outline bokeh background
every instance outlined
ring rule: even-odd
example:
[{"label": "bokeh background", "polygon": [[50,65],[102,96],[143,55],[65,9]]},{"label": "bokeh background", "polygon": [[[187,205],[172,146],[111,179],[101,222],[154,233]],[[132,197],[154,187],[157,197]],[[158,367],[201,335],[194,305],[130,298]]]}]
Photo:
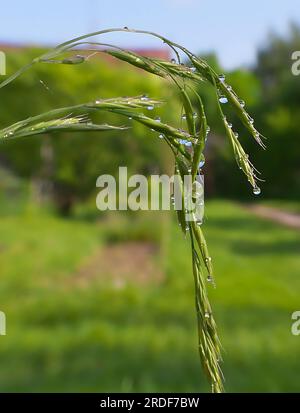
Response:
[{"label": "bokeh background", "polygon": [[[0,337],[0,391],[69,391],[73,392],[96,391],[209,391],[198,361],[192,273],[188,244],[179,231],[174,214],[161,212],[98,212],[95,203],[97,177],[105,172],[117,175],[119,166],[127,166],[132,173],[168,173],[173,169],[169,150],[157,137],[140,126],[133,125],[132,129],[122,134],[112,132],[105,135],[64,134],[31,138],[0,144],[0,309],[7,315],[7,335]],[[231,0],[215,3],[195,0],[109,1],[53,1],[44,3],[30,0],[4,3],[1,7],[0,48],[7,55],[7,75],[12,73],[48,47],[81,34],[103,28],[128,26],[156,31],[207,58],[217,71],[227,73],[227,79],[245,100],[258,128],[268,137],[267,151],[261,151],[244,132],[240,137],[265,180],[260,197],[255,197],[236,165],[218,119],[212,90],[204,84],[199,91],[206,103],[211,130],[206,151],[206,199],[205,228],[217,277],[217,288],[209,291],[224,348],[224,368],[227,392],[299,392],[300,337],[291,335],[291,314],[300,308],[300,225],[300,149],[299,130],[300,108],[300,76],[292,76],[292,52],[300,49],[300,8],[297,0],[238,2]],[[180,122],[180,110],[171,85],[119,62],[98,56],[82,66],[51,65],[37,66],[1,91],[0,127],[55,107],[79,103],[100,97],[146,94],[166,99],[167,103],[157,114],[175,124]],[[172,58],[170,52],[152,38],[126,34],[110,36],[107,40],[146,54]],[[125,120],[102,114],[98,120],[122,124]]]}]

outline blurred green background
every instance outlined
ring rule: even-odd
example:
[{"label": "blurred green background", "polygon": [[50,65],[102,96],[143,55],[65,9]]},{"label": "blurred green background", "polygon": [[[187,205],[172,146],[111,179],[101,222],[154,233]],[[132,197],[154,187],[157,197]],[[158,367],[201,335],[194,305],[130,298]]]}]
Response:
[{"label": "blurred green background", "polygon": [[[0,338],[0,391],[144,391],[209,391],[198,360],[192,272],[188,244],[178,229],[174,214],[159,212],[98,212],[95,205],[97,177],[104,173],[117,175],[119,166],[127,166],[130,173],[164,173],[172,171],[172,161],[168,149],[154,133],[148,132],[141,126],[133,125],[132,129],[121,134],[113,132],[105,135],[64,134],[31,138],[0,144],[0,310],[5,311],[7,319],[7,335]],[[227,391],[250,392],[300,392],[299,375],[300,370],[299,339],[291,334],[291,313],[299,309],[299,290],[300,244],[299,229],[286,227],[281,223],[257,217],[249,206],[250,202],[299,215],[300,172],[298,128],[300,113],[300,79],[291,75],[289,62],[292,51],[300,49],[300,30],[292,25],[289,37],[272,36],[259,51],[255,66],[248,70],[233,70],[226,78],[246,101],[259,129],[268,137],[268,151],[263,151],[254,145],[250,138],[239,134],[265,181],[260,199],[254,199],[251,189],[239,172],[216,116],[217,111],[211,89],[205,86],[199,91],[206,102],[211,132],[206,153],[206,208],[205,229],[217,277],[217,288],[209,291],[224,348],[224,369]],[[54,107],[82,102],[101,97],[144,94],[169,101],[157,114],[169,122],[180,123],[180,107],[174,101],[175,93],[170,85],[120,63],[95,58],[77,67],[47,65],[38,66],[1,91],[0,123],[3,127],[13,122]],[[9,51],[8,73],[13,73],[41,50],[21,48]],[[100,120],[124,125],[124,120],[110,115],[98,115]],[[208,55],[208,59],[219,72],[223,72],[216,55]]]}]

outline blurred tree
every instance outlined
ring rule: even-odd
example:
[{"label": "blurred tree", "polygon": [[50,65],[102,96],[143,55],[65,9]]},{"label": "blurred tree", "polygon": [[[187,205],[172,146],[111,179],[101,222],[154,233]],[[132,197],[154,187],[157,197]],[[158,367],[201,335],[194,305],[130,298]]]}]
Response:
[{"label": "blurred tree", "polygon": [[299,199],[300,189],[300,146],[298,124],[300,116],[300,76],[294,76],[291,69],[293,64],[292,55],[294,51],[300,51],[300,28],[292,23],[288,37],[282,37],[272,34],[266,46],[259,51],[255,72],[261,82],[262,96],[256,109],[256,113],[261,129],[266,131],[268,150],[262,154],[257,151],[258,164],[263,171],[267,181],[266,190],[267,195],[280,198],[295,197]]},{"label": "blurred tree", "polygon": [[[149,133],[142,125],[132,124],[132,128],[121,133],[111,132],[104,134],[86,134],[80,133],[35,137],[16,142],[12,141],[1,146],[1,159],[22,177],[30,178],[49,194],[50,186],[52,199],[61,213],[69,214],[74,203],[90,196],[95,190],[96,179],[101,173],[117,174],[119,166],[127,166],[132,172],[149,173],[155,170],[169,170],[167,149],[154,133]],[[1,91],[4,104],[0,116],[0,121],[3,126],[58,106],[68,106],[101,98],[129,95],[147,94],[152,97],[168,99],[174,90],[155,77],[131,68],[125,64],[95,57],[83,65],[76,66],[58,65],[38,65]],[[22,50],[8,54],[8,73],[12,73],[25,64],[33,57],[42,52],[38,50]],[[100,123],[126,124],[127,119],[107,113],[97,113],[92,117]],[[159,115],[165,119],[174,120],[174,103],[168,104],[167,108],[162,107]]]}]

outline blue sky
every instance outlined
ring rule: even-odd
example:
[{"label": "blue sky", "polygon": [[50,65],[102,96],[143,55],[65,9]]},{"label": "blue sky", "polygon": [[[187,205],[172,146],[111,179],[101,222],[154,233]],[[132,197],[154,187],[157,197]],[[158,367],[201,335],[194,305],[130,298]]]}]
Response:
[{"label": "blue sky", "polygon": [[[103,28],[128,26],[134,28],[150,29],[165,35],[175,41],[184,45],[195,53],[199,52],[216,51],[224,68],[229,69],[238,66],[251,64],[255,60],[256,50],[266,39],[271,30],[280,33],[286,33],[290,21],[300,22],[300,5],[299,0],[255,0],[248,1],[238,0],[146,0],[53,0],[49,1],[25,0],[12,1],[1,4],[0,27],[0,42],[27,43],[40,43],[48,45],[52,45],[81,34]],[[105,39],[122,46],[129,47],[140,47],[155,46],[159,44],[150,38],[129,34],[118,34]]]}]

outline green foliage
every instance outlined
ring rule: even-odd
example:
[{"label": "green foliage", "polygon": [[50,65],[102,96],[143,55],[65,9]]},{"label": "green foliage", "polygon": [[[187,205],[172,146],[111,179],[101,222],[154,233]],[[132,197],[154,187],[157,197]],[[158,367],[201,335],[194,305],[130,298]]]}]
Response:
[{"label": "green foliage", "polygon": [[[299,198],[299,193],[300,189],[299,182],[299,166],[300,148],[298,136],[298,125],[296,120],[300,115],[300,82],[298,77],[292,75],[291,68],[293,62],[291,58],[294,51],[300,50],[300,30],[295,26],[291,26],[290,35],[285,38],[273,35],[265,48],[260,51],[256,68],[256,72],[261,82],[262,88],[262,98],[261,103],[257,105],[257,113],[260,124],[265,127],[271,137],[268,143],[268,153],[265,159],[266,169],[266,178],[269,182],[267,194],[272,197],[290,197]],[[261,157],[258,155],[258,165],[262,163]]]}]

